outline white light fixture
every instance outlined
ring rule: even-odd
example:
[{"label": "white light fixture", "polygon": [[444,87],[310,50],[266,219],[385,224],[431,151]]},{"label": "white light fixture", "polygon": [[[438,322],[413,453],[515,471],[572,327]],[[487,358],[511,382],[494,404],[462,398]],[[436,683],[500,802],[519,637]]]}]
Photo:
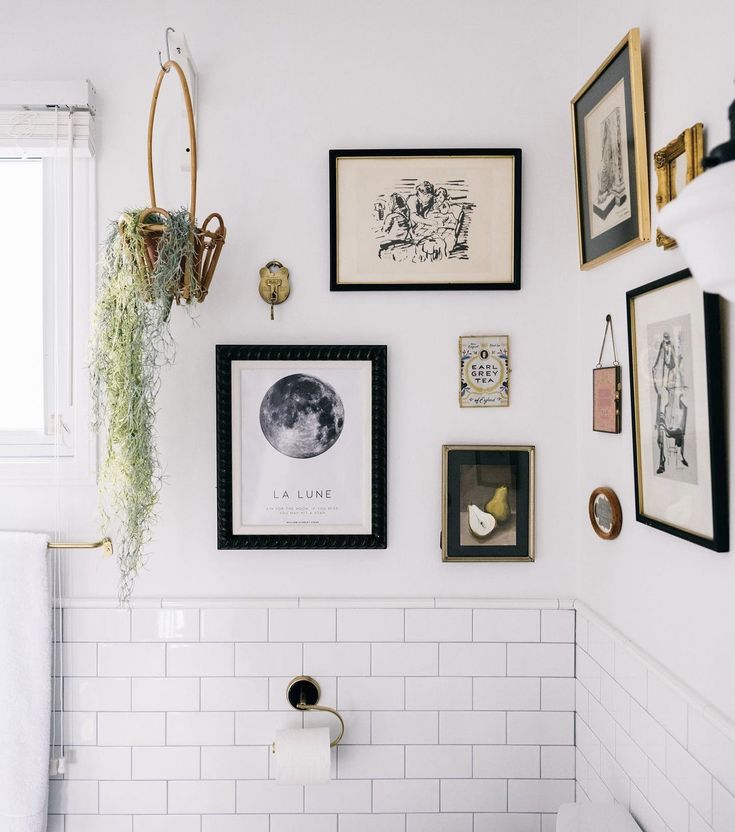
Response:
[{"label": "white light fixture", "polygon": [[659,225],[665,234],[676,239],[695,278],[705,291],[718,293],[730,301],[735,301],[735,257],[732,250],[732,240],[735,233],[735,100],[729,107],[731,139],[713,150],[703,161],[704,167],[709,169],[686,186],[678,197],[664,206],[659,215]]}]

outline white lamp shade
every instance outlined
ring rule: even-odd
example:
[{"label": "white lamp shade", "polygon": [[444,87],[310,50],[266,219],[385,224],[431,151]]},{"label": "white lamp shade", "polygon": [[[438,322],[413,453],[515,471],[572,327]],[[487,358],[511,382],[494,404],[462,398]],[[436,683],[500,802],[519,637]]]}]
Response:
[{"label": "white lamp shade", "polygon": [[718,293],[730,301],[735,301],[735,182],[735,160],[718,165],[696,178],[684,188],[679,196],[664,206],[659,215],[659,226],[665,234],[676,239],[695,279],[705,291]]}]

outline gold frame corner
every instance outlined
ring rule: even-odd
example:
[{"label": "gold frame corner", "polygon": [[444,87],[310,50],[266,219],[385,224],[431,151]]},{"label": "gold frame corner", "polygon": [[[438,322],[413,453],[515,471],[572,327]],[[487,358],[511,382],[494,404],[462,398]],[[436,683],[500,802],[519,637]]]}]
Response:
[{"label": "gold frame corner", "polygon": [[[656,207],[658,211],[678,196],[676,189],[676,162],[681,156],[685,156],[686,164],[685,184],[689,183],[704,171],[703,163],[704,153],[704,130],[702,122],[698,122],[686,129],[660,149],[654,152],[653,159],[657,177]],[[676,247],[677,241],[657,228],[656,233],[656,245],[666,250]]]}]

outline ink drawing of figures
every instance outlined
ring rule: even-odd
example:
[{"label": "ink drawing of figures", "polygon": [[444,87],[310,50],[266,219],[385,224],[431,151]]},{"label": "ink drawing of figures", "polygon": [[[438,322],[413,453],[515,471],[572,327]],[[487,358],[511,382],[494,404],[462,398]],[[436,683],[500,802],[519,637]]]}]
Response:
[{"label": "ink drawing of figures", "polygon": [[380,259],[416,263],[433,262],[450,258],[469,259],[468,232],[474,206],[468,199],[468,189],[465,182],[460,179],[440,184],[412,179],[401,179],[395,185],[395,190],[388,194],[380,195],[374,204],[374,232],[378,242],[377,254]]},{"label": "ink drawing of figures", "polygon": [[521,149],[494,150],[463,149],[422,151],[330,150],[330,290],[520,289],[521,245]]}]

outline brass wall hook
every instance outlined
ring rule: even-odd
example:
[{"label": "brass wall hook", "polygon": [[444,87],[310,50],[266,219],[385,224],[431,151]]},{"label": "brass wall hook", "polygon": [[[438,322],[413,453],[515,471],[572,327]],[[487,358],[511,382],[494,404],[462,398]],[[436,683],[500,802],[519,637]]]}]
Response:
[{"label": "brass wall hook", "polygon": [[271,312],[270,317],[274,320],[274,306],[282,303],[290,296],[289,270],[279,261],[271,259],[259,272],[260,279],[259,286],[259,293],[262,299],[270,305]]}]

